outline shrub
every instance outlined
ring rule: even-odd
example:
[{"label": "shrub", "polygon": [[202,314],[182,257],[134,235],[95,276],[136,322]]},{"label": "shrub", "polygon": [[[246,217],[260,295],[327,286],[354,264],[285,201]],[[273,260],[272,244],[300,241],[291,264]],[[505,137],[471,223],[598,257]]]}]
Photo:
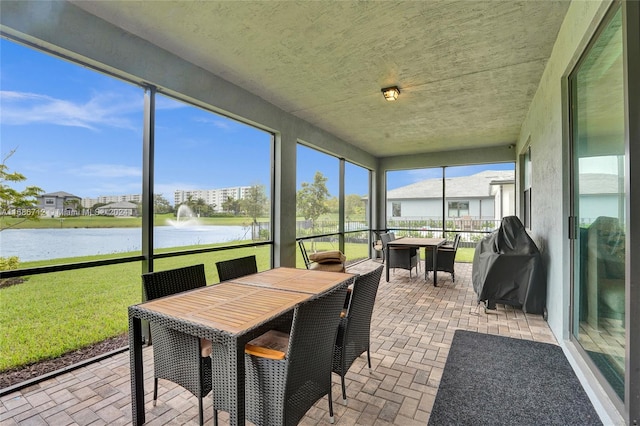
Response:
[{"label": "shrub", "polygon": [[10,256],[12,257],[0,257],[0,270],[3,271],[17,269],[19,265],[20,261],[19,262],[19,257],[15,256]]},{"label": "shrub", "polygon": [[[10,270],[17,269],[20,263],[19,257],[15,256],[9,257],[0,257],[0,271],[5,271]],[[8,278],[0,279],[0,288],[6,287],[24,282],[24,278],[17,277],[15,278]]]}]

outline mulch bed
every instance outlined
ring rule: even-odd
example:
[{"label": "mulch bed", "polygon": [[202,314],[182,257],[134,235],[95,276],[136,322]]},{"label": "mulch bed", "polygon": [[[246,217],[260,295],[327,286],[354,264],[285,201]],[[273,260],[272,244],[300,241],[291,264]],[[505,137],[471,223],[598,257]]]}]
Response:
[{"label": "mulch bed", "polygon": [[26,281],[23,277],[13,277],[15,278],[10,278],[0,279],[0,288],[10,287],[11,286],[20,284]]},{"label": "mulch bed", "polygon": [[0,372],[0,390],[5,388],[42,375],[112,351],[118,349],[128,346],[128,334],[123,334],[65,354],[60,357],[35,363],[21,367],[11,369]]}]

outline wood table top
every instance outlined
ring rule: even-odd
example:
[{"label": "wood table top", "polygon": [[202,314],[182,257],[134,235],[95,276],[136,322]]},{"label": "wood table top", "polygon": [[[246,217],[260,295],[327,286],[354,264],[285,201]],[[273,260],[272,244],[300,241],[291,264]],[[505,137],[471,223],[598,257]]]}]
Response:
[{"label": "wood table top", "polygon": [[322,293],[343,282],[353,277],[354,274],[282,267],[280,267],[255,274],[249,275],[232,280],[231,282],[236,283],[253,286],[270,288],[310,294],[317,294]]},{"label": "wood table top", "polygon": [[387,243],[388,245],[395,246],[424,247],[435,246],[439,246],[445,243],[446,239],[442,238],[425,238],[407,237],[403,237],[391,241]]},{"label": "wood table top", "polygon": [[178,319],[200,324],[204,326],[234,334],[247,330],[293,307],[297,304],[309,298],[310,294],[242,284],[231,282],[226,282],[142,303],[138,307],[149,311],[172,316]]}]

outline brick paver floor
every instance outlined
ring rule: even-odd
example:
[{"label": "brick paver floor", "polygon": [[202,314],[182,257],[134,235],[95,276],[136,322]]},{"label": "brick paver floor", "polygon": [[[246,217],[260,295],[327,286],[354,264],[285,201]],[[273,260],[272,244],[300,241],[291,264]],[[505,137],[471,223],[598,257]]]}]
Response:
[{"label": "brick paver floor", "polygon": [[[342,401],[339,376],[333,375],[333,394],[336,425],[426,425],[436,395],[454,331],[460,329],[551,343],[557,343],[542,316],[526,314],[512,307],[499,305],[496,313],[487,314],[477,304],[471,282],[471,264],[456,264],[456,281],[454,285],[448,273],[439,273],[439,287],[433,287],[431,280],[425,282],[422,275],[409,277],[408,271],[398,269],[391,272],[390,283],[386,282],[383,273],[372,321],[371,372],[366,366],[366,354],[356,360],[347,375],[347,406]],[[4,396],[0,400],[0,424],[5,425],[115,425],[131,423],[131,409],[129,371],[129,355],[127,351]],[[157,406],[152,405],[153,372],[152,348],[144,348],[147,425],[177,425],[198,423],[197,399],[184,389],[161,379]],[[323,398],[309,410],[301,425],[318,425],[329,424],[327,400]],[[349,272],[365,272],[380,265],[372,260],[350,267]],[[212,425],[211,398],[205,398],[205,421]],[[228,414],[220,413],[220,425],[228,424]]]}]

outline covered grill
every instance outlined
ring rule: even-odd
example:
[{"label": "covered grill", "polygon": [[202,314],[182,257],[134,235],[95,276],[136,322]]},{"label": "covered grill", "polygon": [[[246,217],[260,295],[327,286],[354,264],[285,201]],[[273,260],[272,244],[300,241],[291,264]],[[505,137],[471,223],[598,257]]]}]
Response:
[{"label": "covered grill", "polygon": [[496,303],[504,304],[522,308],[524,312],[543,315],[546,311],[546,275],[539,250],[527,233],[519,219],[515,216],[508,216],[503,218],[499,229],[478,242],[473,259],[472,278],[474,289],[478,297],[478,303],[485,302],[488,309],[495,309]]}]

